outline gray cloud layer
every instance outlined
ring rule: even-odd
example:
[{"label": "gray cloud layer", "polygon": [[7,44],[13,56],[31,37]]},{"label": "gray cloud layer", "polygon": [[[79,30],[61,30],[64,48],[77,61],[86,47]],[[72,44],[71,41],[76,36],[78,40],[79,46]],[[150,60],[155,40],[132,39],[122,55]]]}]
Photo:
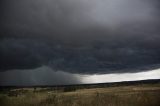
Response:
[{"label": "gray cloud layer", "polygon": [[59,70],[76,73],[113,73],[134,72],[156,68],[159,68],[160,60],[160,46],[159,42],[160,38],[160,33],[159,29],[160,25],[159,1],[157,0],[149,1],[151,0],[105,0],[95,0],[91,1],[85,0],[42,0],[30,1],[18,0],[17,2],[9,0],[4,0],[1,4],[0,33],[0,69],[1,71],[17,69],[30,69],[40,67],[44,65],[51,67],[54,70]]},{"label": "gray cloud layer", "polygon": [[81,78],[76,75],[60,71],[55,71],[47,67],[43,66],[35,69],[29,70],[15,70],[3,72],[0,72],[0,86],[11,86],[9,85],[18,86],[26,86],[30,85],[28,86],[37,85],[56,85],[73,84],[79,84],[81,83],[80,79]]}]

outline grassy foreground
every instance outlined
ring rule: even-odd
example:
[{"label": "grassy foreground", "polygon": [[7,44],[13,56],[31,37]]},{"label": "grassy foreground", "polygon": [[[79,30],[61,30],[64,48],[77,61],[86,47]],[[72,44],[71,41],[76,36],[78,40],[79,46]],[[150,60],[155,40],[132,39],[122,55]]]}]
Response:
[{"label": "grassy foreground", "polygon": [[78,89],[75,91],[71,91],[67,92],[63,90],[55,90],[47,88],[37,88],[36,90],[33,88],[27,88],[4,90],[0,92],[0,106],[160,106],[160,86],[158,85],[139,85],[135,86],[124,86],[116,87],[98,88],[82,89]]}]

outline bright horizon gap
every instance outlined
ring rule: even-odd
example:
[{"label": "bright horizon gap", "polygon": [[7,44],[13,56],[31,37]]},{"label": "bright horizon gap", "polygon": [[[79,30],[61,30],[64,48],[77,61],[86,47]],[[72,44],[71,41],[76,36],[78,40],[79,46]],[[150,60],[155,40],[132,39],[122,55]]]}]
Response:
[{"label": "bright horizon gap", "polygon": [[144,80],[151,79],[160,79],[160,69],[157,69],[153,70],[144,72],[132,73],[128,73],[114,74],[110,74],[96,75],[98,74],[92,75],[82,75],[82,82],[85,83],[102,83],[115,82],[130,81]]}]

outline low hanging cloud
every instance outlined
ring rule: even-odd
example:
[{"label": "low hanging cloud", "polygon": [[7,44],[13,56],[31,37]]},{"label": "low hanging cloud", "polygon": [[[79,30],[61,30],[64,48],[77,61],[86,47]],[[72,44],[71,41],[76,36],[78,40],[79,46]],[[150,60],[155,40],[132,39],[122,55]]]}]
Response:
[{"label": "low hanging cloud", "polygon": [[40,85],[38,86],[45,85],[60,85],[77,84],[81,84],[82,82],[80,80],[80,76],[76,75],[77,74],[72,74],[65,72],[59,71],[55,71],[45,66],[43,66],[38,68],[29,70],[15,70],[4,72],[0,72],[0,86],[12,86],[10,85],[17,86],[29,86]]},{"label": "low hanging cloud", "polygon": [[115,73],[130,72],[134,72],[152,69],[153,68],[158,68],[160,60],[159,59],[159,55],[160,51],[159,51],[158,47],[153,47],[143,46],[145,47],[136,44],[128,43],[126,44],[133,44],[130,46],[126,45],[112,45],[97,43],[86,46],[87,45],[80,46],[76,46],[57,44],[51,44],[44,42],[40,40],[20,39],[3,39],[0,43],[0,48],[1,52],[0,53],[1,59],[0,70],[2,71],[6,70],[19,69],[30,69],[40,67],[44,65],[48,66],[54,69],[55,70],[60,70],[75,73]]},{"label": "low hanging cloud", "polygon": [[160,33],[159,29],[160,25],[160,17],[159,8],[160,2],[157,0],[120,0],[91,0],[93,1],[85,0],[44,0],[37,0],[33,1],[29,0],[18,0],[17,2],[9,0],[2,0],[1,3],[0,34],[0,71],[23,69],[32,69],[40,67],[44,65],[53,69],[54,70],[60,70],[66,72],[85,74],[84,73],[90,74],[97,73],[116,73],[135,72],[154,69],[160,67],[160,42],[159,44],[160,37]]}]

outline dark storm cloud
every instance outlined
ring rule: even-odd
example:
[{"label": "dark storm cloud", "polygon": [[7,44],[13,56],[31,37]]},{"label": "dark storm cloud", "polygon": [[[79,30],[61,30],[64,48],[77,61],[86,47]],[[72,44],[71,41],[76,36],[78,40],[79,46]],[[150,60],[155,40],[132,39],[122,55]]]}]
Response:
[{"label": "dark storm cloud", "polygon": [[81,83],[80,79],[81,78],[76,75],[60,71],[55,72],[55,71],[47,67],[43,66],[35,69],[29,70],[15,70],[4,72],[0,72],[1,73],[0,76],[0,86],[14,85],[15,86],[26,86],[30,85],[28,86],[37,85],[62,85],[67,84],[65,85],[70,84],[79,84]]},{"label": "dark storm cloud", "polygon": [[136,70],[140,71],[137,69],[143,68],[141,70],[147,69],[145,67],[149,69],[155,67],[149,67],[154,65],[159,64],[160,60],[159,53],[160,53],[158,45],[157,47],[150,45],[151,47],[138,44],[134,44],[133,42],[129,41],[125,44],[110,44],[112,43],[107,44],[104,42],[99,42],[101,43],[96,42],[86,46],[87,45],[74,46],[76,45],[65,44],[65,45],[60,43],[58,44],[52,44],[45,42],[40,41],[42,40],[20,39],[4,39],[0,41],[1,59],[0,69],[3,71],[4,70],[19,69],[26,69],[35,68],[39,67],[43,65],[46,65],[53,68],[55,70],[61,70],[76,73],[106,73],[129,72],[137,72],[134,70]]},{"label": "dark storm cloud", "polygon": [[44,0],[28,1],[20,0],[16,1],[6,0],[2,1],[0,25],[0,31],[1,35],[0,44],[0,69],[1,71],[17,69],[32,69],[46,65],[54,70],[59,70],[76,73],[113,73],[134,72],[153,69],[154,68],[159,68],[160,60],[160,30],[159,32],[160,23],[159,2],[156,0],[151,1],[149,0],[108,0],[105,1],[101,0],[85,1],[87,0],[50,0],[42,1]]}]

